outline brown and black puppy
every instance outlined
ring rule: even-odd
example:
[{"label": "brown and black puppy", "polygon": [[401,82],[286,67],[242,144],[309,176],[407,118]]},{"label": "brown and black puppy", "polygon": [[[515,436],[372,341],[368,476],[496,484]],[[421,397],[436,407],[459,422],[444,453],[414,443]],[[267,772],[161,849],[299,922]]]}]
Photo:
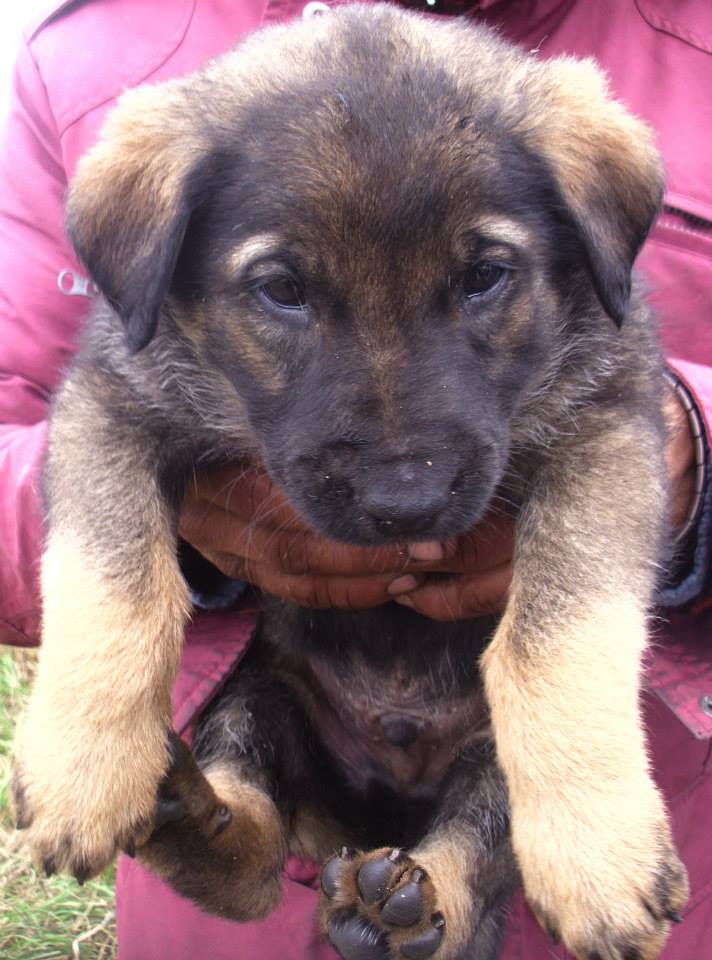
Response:
[{"label": "brown and black puppy", "polygon": [[631,284],[631,266],[660,202],[662,174],[646,128],[610,99],[594,65],[566,59],[543,63],[462,22],[441,23],[378,6],[345,8],[327,17],[261,32],[196,76],[126,94],[99,144],[81,164],[69,201],[70,234],[106,297],[54,407],[47,471],[49,537],[43,562],[44,642],[39,675],[20,739],[18,813],[40,862],[84,877],[102,868],[121,846],[142,845],[153,823],[158,785],[168,770],[169,697],[190,602],[176,559],[176,513],[195,466],[247,459],[262,462],[315,529],[353,544],[443,540],[469,530],[497,496],[518,508],[515,572],[508,608],[494,632],[492,623],[433,624],[395,606],[368,613],[302,612],[274,602],[245,665],[197,731],[196,750],[207,781],[182,751],[163,795],[178,813],[141,848],[145,859],[206,908],[238,919],[264,915],[278,898],[277,876],[286,849],[328,859],[342,844],[364,850],[329,859],[324,871],[323,928],[345,957],[490,958],[496,950],[497,911],[513,882],[504,780],[511,803],[511,842],[529,900],[544,924],[582,960],[654,959],[687,890],[659,794],[651,783],[637,701],[648,604],[662,547],[664,511],[660,361],[648,314]]}]

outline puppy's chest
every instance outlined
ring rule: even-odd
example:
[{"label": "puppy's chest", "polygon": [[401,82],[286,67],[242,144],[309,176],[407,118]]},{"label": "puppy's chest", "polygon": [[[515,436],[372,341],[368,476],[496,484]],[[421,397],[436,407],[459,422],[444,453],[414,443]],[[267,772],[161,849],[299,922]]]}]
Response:
[{"label": "puppy's chest", "polygon": [[375,787],[384,786],[400,794],[427,799],[434,795],[453,761],[469,742],[489,735],[488,715],[480,685],[475,677],[468,690],[436,674],[414,676],[402,660],[377,670],[355,659],[346,671],[338,673],[327,664],[317,662],[310,665],[311,689],[305,703],[315,732],[354,790],[365,793]]}]

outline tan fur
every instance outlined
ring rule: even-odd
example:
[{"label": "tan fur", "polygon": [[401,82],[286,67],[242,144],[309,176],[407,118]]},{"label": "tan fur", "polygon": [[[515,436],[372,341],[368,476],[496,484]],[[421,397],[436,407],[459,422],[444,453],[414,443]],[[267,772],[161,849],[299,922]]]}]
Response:
[{"label": "tan fur", "polygon": [[538,148],[550,159],[559,174],[567,199],[578,213],[586,215],[590,190],[598,188],[606,174],[620,180],[619,198],[627,211],[634,217],[643,198],[647,198],[660,180],[660,158],[654,148],[652,131],[645,123],[628,113],[623,106],[610,98],[604,76],[592,60],[579,60],[565,57],[541,63],[538,72],[542,87],[541,112],[530,117]]},{"label": "tan fur", "polygon": [[[623,489],[635,491],[636,469],[634,452],[651,456],[642,424],[639,435],[625,427],[587,441],[589,481],[566,475],[566,464],[527,508],[535,526],[526,529],[526,515],[520,523],[514,579],[507,610],[482,663],[500,764],[506,775],[511,800],[513,843],[529,900],[545,926],[556,931],[575,955],[586,960],[594,943],[604,958],[603,930],[636,943],[644,960],[657,956],[666,932],[645,904],[654,912],[661,877],[669,887],[674,910],[684,903],[687,891],[684,871],[675,856],[662,802],[650,777],[638,705],[640,661],[646,642],[645,611],[636,597],[644,594],[653,572],[645,565],[641,530],[631,535],[646,513],[644,503],[662,495],[660,489],[646,489],[631,497],[625,521],[594,480],[616,474]],[[545,512],[548,521],[536,520],[537,511]]]},{"label": "tan fur", "polygon": [[261,789],[239,778],[229,766],[215,766],[204,771],[206,778],[220,801],[232,812],[232,821],[226,830],[216,838],[220,847],[226,851],[237,874],[237,883],[232,885],[215,883],[215,897],[241,903],[244,910],[244,919],[260,919],[274,910],[281,898],[280,874],[287,851],[282,822],[273,800]]},{"label": "tan fur", "polygon": [[285,855],[285,845],[282,823],[273,801],[264,791],[236,776],[234,769],[227,765],[209,768],[204,771],[205,776],[217,796],[232,811],[236,829],[239,833],[239,842],[242,855],[241,872],[254,874],[254,882],[259,882],[265,871],[265,851],[278,851]]},{"label": "tan fur", "polygon": [[531,232],[526,225],[511,218],[500,216],[488,216],[477,220],[473,225],[478,232],[487,237],[496,243],[500,243],[504,246],[525,246],[531,242]]},{"label": "tan fur", "polygon": [[283,387],[286,380],[284,366],[274,354],[271,344],[264,342],[267,338],[262,338],[259,324],[232,330],[231,334],[240,352],[241,360],[254,377],[258,379],[263,387],[268,390],[277,391]]},{"label": "tan fur", "polygon": [[[654,902],[656,878],[673,853],[662,801],[649,776],[637,707],[637,665],[646,632],[643,614],[619,599],[601,600],[592,611],[568,622],[559,639],[551,628],[546,640],[559,646],[544,668],[539,665],[530,676],[505,648],[513,630],[511,616],[502,625],[497,639],[485,656],[484,663],[497,738],[499,760],[506,773],[511,798],[513,843],[531,904],[546,926],[553,927],[577,957],[587,958],[591,943],[598,943],[603,929],[615,929],[643,942],[641,958],[656,957],[666,935],[644,905]],[[687,897],[684,875],[680,867],[674,895],[678,904]],[[591,665],[589,650],[596,650],[601,662]],[[571,637],[574,631],[579,645],[571,650]]]},{"label": "tan fur", "polygon": [[450,833],[429,838],[411,854],[414,860],[427,871],[436,892],[434,908],[445,916],[446,938],[438,954],[438,960],[459,957],[472,933],[472,897],[470,889],[474,868],[470,845],[462,843],[460,838]]},{"label": "tan fur", "polygon": [[235,276],[241,274],[253,263],[267,258],[273,253],[279,249],[280,243],[279,237],[273,234],[260,234],[250,238],[247,242],[241,244],[233,249],[227,258],[226,267],[229,280]]},{"label": "tan fur", "polygon": [[[150,588],[140,600],[122,593],[120,581],[111,580],[98,571],[92,557],[71,533],[55,529],[41,564],[45,600],[43,638],[38,676],[19,736],[23,790],[34,811],[35,825],[30,826],[27,837],[39,860],[50,856],[52,869],[60,869],[64,835],[70,831],[77,860],[109,862],[119,844],[127,842],[134,832],[150,826],[154,810],[156,786],[169,765],[164,736],[170,723],[170,686],[177,670],[188,603],[187,592],[173,556],[157,544],[150,560]],[[94,694],[85,696],[88,683]]]},{"label": "tan fur", "polygon": [[203,905],[213,913],[243,921],[258,920],[268,915],[277,905],[281,896],[280,874],[286,854],[286,846],[281,819],[272,799],[260,788],[242,779],[234,766],[216,764],[201,773],[188,749],[180,744],[180,759],[172,769],[169,781],[171,801],[181,804],[181,811],[153,835],[160,840],[140,845],[136,852],[140,860],[184,895],[189,896],[194,892],[193,858],[198,861],[210,880]]},{"label": "tan fur", "polygon": [[[205,146],[191,124],[187,126],[178,109],[167,123],[166,108],[171,96],[165,86],[144,86],[125,93],[108,120],[102,138],[79,162],[70,192],[69,201],[81,230],[77,238],[89,250],[119,218],[145,220],[148,215],[158,227],[173,215],[178,197],[178,186],[195,162],[196,154],[204,152]],[[119,205],[132,201],[136,202],[135,209],[128,211]],[[91,216],[82,217],[81,212],[91,203]],[[171,91],[181,91],[180,80],[171,84]],[[141,187],[136,190],[137,180]]]},{"label": "tan fur", "polygon": [[300,807],[297,811],[291,826],[289,837],[289,846],[290,854],[303,859],[311,860],[317,863],[323,862],[344,844],[343,829],[337,824],[329,821],[322,810],[317,811],[307,807]]}]

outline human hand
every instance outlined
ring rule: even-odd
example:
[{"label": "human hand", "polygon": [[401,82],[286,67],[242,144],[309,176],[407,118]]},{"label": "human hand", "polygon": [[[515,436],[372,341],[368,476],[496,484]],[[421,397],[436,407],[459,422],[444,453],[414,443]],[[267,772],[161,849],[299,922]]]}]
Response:
[{"label": "human hand", "polygon": [[381,605],[424,584],[425,590],[417,599],[425,611],[432,605],[431,594],[455,615],[461,610],[457,600],[451,602],[452,584],[427,584],[426,573],[453,574],[478,571],[477,584],[463,584],[469,610],[477,603],[481,613],[497,610],[508,585],[508,573],[503,578],[497,567],[511,556],[511,521],[495,517],[482,522],[476,532],[444,544],[426,543],[369,548],[349,546],[318,535],[299,517],[266,473],[238,466],[227,466],[197,477],[189,487],[179,516],[179,534],[227,576],[248,581],[267,591],[304,607],[358,609]]},{"label": "human hand", "polygon": [[[237,465],[229,465],[196,477],[187,490],[179,518],[179,534],[227,576],[249,581],[261,589],[304,607],[354,609],[383,605],[400,590],[412,589],[419,581],[406,570],[410,555],[406,546],[397,545],[375,548],[354,547],[325,538],[310,529],[289,504],[280,490],[265,472]],[[428,555],[428,549],[414,545],[415,552]]]},{"label": "human hand", "polygon": [[689,516],[694,497],[697,468],[694,441],[687,412],[674,390],[669,387],[663,409],[667,429],[666,462],[670,487],[670,520],[674,528],[681,528]]},{"label": "human hand", "polygon": [[[311,530],[287,502],[283,494],[264,472],[229,465],[198,478],[188,490],[180,516],[179,533],[227,576],[246,580],[271,593],[305,607],[355,609],[377,606],[393,600],[435,620],[453,621],[502,612],[511,582],[514,545],[514,519],[491,510],[470,533],[444,543],[427,543],[370,548],[349,546],[323,537]],[[693,496],[695,477],[695,454],[686,411],[671,389],[665,404],[668,437],[666,460],[670,479],[673,523],[679,527],[687,516]]]},{"label": "human hand", "polygon": [[[472,618],[488,613],[504,611],[512,575],[514,543],[514,522],[502,517],[493,527],[485,520],[458,542],[458,549],[464,551],[460,571],[451,571],[457,574],[447,580],[426,578],[422,585],[393,600],[435,620],[458,620]],[[687,412],[673,389],[669,387],[663,408],[667,429],[665,457],[670,487],[670,519],[674,527],[681,527],[687,519],[693,501],[696,476],[696,462],[694,444]],[[490,568],[483,567],[483,555],[493,549],[492,536],[501,538],[495,551],[501,562]],[[445,561],[440,569],[449,569]]]}]

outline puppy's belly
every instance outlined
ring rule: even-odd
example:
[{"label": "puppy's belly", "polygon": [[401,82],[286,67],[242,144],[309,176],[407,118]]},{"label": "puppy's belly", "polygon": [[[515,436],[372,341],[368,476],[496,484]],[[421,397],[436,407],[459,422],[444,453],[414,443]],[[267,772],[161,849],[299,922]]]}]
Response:
[{"label": "puppy's belly", "polygon": [[489,737],[489,719],[481,692],[477,689],[468,696],[434,697],[424,681],[403,683],[400,671],[386,678],[374,673],[371,684],[367,675],[361,674],[358,684],[346,684],[324,664],[312,665],[312,672],[322,695],[310,698],[308,708],[315,731],[344,774],[352,788],[364,794],[375,787],[386,787],[400,794],[430,800],[436,793],[451,763],[469,742]]}]

